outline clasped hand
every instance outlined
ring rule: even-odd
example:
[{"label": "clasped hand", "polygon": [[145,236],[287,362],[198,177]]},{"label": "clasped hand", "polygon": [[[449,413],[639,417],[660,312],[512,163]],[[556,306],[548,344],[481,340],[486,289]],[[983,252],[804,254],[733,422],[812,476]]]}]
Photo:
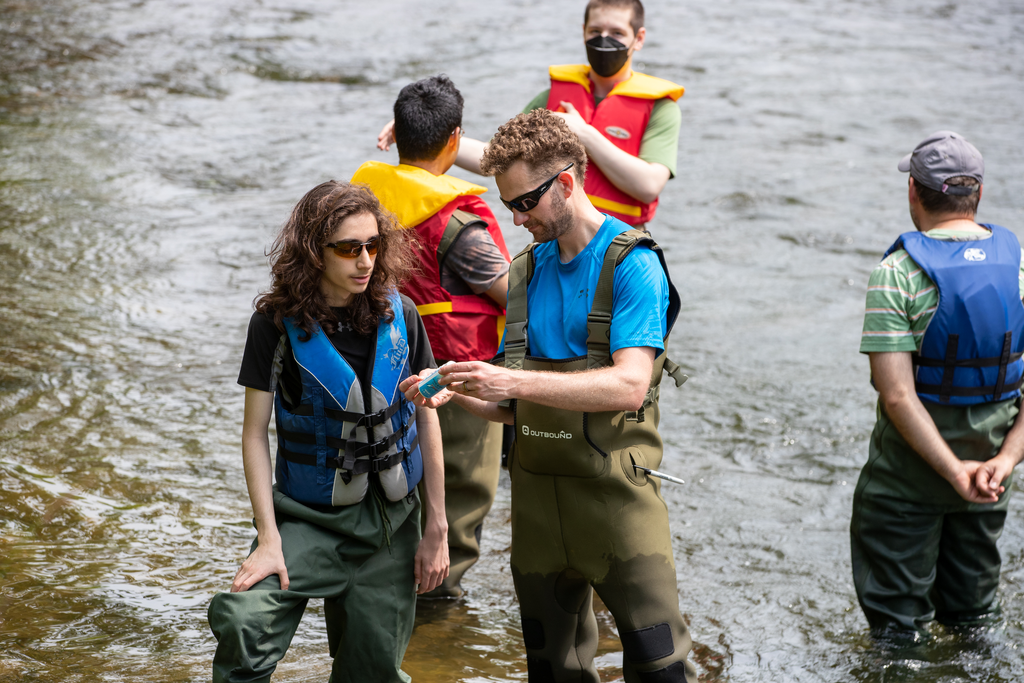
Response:
[{"label": "clasped hand", "polygon": [[1012,466],[1006,463],[1005,458],[997,456],[988,461],[976,461],[968,460],[960,461],[960,468],[950,477],[950,482],[959,495],[968,502],[982,504],[998,502],[999,496],[1006,490],[1000,483],[1012,472]]}]

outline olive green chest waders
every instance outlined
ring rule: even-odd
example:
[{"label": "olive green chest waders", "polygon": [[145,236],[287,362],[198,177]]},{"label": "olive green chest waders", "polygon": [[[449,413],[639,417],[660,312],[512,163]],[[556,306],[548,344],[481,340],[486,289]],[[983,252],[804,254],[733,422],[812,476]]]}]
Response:
[{"label": "olive green chest waders", "polygon": [[[877,421],[869,443],[869,460],[862,470],[854,494],[850,532],[853,576],[858,599],[873,632],[899,636],[928,635],[928,623],[935,619],[946,626],[979,625],[997,620],[1000,611],[997,594],[1001,563],[997,544],[1007,513],[1014,476],[1002,482],[1006,489],[996,504],[970,504],[909,445],[879,405]],[[923,401],[944,440],[961,460],[985,461],[996,455],[1019,412],[1020,399],[966,406],[947,406]]]},{"label": "olive green chest waders", "polygon": [[[479,559],[483,524],[496,496],[501,466],[502,425],[475,416],[451,401],[437,409],[443,451],[444,471],[445,512],[448,525],[449,574],[438,587],[420,598],[454,598],[462,595],[461,578]],[[475,215],[456,209],[449,220],[437,249],[438,271],[445,259],[449,250],[466,227],[482,223]],[[447,359],[435,359],[440,363]],[[486,361],[490,357],[477,359]]]},{"label": "olive green chest waders", "polygon": [[[660,483],[633,466],[659,467],[664,446],[657,430],[659,418],[658,398],[662,371],[667,369],[680,385],[685,378],[663,352],[655,360],[650,387],[643,407],[637,412],[581,413],[515,400],[515,441],[510,460],[512,491],[512,535],[511,568],[520,604],[530,683],[599,681],[593,660],[597,649],[597,625],[591,604],[594,589],[614,616],[624,651],[623,668],[626,683],[662,683],[696,680],[695,669],[686,659],[692,643],[678,606],[678,594],[666,505],[660,495]],[[505,345],[505,366],[514,369],[573,372],[604,367],[611,363],[609,342],[614,268],[639,243],[652,247],[666,271],[663,254],[649,236],[633,229],[618,236],[607,249],[588,321],[587,356],[563,361],[528,356],[527,321],[527,288],[533,270],[532,244],[512,261]],[[679,312],[679,297],[670,279],[669,330]]]},{"label": "olive green chest waders", "polygon": [[303,505],[274,489],[274,508],[290,583],[289,590],[281,590],[278,574],[270,575],[244,592],[215,594],[208,611],[209,624],[218,642],[213,664],[213,683],[266,683],[286,653],[310,598],[323,598],[329,655],[334,658],[329,683],[407,683],[411,679],[400,668],[413,628],[415,612],[414,561],[420,538],[419,501],[415,494],[396,502],[388,501],[375,483],[370,483],[374,490],[353,505],[328,508]]}]

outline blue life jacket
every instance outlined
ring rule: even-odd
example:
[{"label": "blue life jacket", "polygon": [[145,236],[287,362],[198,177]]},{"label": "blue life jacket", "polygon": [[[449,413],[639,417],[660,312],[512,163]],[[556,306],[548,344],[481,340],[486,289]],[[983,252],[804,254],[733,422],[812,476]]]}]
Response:
[{"label": "blue life jacket", "polygon": [[279,389],[275,399],[278,451],[276,478],[279,490],[295,500],[307,504],[340,506],[357,503],[366,495],[369,473],[377,472],[388,500],[397,501],[410,494],[421,479],[423,471],[415,420],[416,407],[398,390],[399,383],[410,375],[408,342],[401,299],[396,294],[390,301],[395,320],[378,326],[371,371],[371,407],[366,411],[360,380],[320,327],[316,326],[309,340],[299,340],[303,333],[290,318],[283,321],[301,374],[302,396],[292,412],[285,407]]},{"label": "blue life jacket", "polygon": [[938,240],[919,232],[904,233],[887,251],[886,256],[902,247],[936,285],[939,296],[938,306],[924,333],[919,353],[914,355],[916,392],[923,401],[962,406],[1005,400],[1019,396],[1024,372],[1024,308],[1020,296],[1021,247],[1015,234],[1001,226],[982,224],[993,233],[989,239],[968,241]]}]

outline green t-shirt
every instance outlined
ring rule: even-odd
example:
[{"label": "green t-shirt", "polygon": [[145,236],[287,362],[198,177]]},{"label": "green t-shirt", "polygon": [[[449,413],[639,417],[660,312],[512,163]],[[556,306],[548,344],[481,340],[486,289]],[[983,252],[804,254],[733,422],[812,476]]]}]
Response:
[{"label": "green t-shirt", "polygon": [[[681,125],[681,111],[674,101],[669,98],[663,98],[655,103],[646,129],[642,138],[638,157],[649,163],[660,163],[669,169],[671,178],[675,176],[677,165],[679,133]],[[531,100],[523,111],[524,113],[537,109],[545,109],[551,89],[546,89]]]},{"label": "green t-shirt", "polygon": [[[933,281],[914,261],[904,249],[899,249],[888,256],[875,268],[869,279],[860,352],[918,352],[925,330],[938,305],[939,293]],[[933,229],[926,234],[931,238],[945,240],[972,241],[990,238],[990,233],[967,229]],[[1020,294],[1024,299],[1024,256],[1022,256],[1022,268],[1020,276]]]}]

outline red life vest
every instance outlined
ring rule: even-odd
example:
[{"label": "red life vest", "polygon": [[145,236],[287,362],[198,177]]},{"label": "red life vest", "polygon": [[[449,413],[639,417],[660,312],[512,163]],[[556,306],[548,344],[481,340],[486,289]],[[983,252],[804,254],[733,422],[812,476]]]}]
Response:
[{"label": "red life vest", "polygon": [[406,165],[395,166],[371,161],[363,164],[352,177],[352,182],[367,184],[385,207],[396,215],[403,227],[416,229],[418,237],[415,247],[421,270],[402,287],[402,292],[413,300],[422,318],[435,359],[446,361],[488,360],[496,354],[504,331],[505,310],[486,295],[453,295],[442,287],[437,258],[437,249],[449,220],[457,209],[471,213],[487,223],[487,230],[506,259],[510,257],[497,221],[485,202],[477,196],[487,189],[451,176],[435,176],[426,170]]},{"label": "red life vest", "polygon": [[[633,71],[629,79],[617,84],[605,99],[596,105],[589,76],[590,65],[561,65],[549,67],[551,86],[547,106],[550,111],[564,111],[559,104],[563,101],[571,103],[585,121],[594,127],[617,147],[634,156],[638,156],[643,136],[656,101],[667,97],[675,101],[684,94],[684,88],[668,81]],[[658,200],[645,204],[627,194],[615,186],[591,160],[588,164],[584,190],[595,207],[631,225],[648,223],[654,216]]]}]

